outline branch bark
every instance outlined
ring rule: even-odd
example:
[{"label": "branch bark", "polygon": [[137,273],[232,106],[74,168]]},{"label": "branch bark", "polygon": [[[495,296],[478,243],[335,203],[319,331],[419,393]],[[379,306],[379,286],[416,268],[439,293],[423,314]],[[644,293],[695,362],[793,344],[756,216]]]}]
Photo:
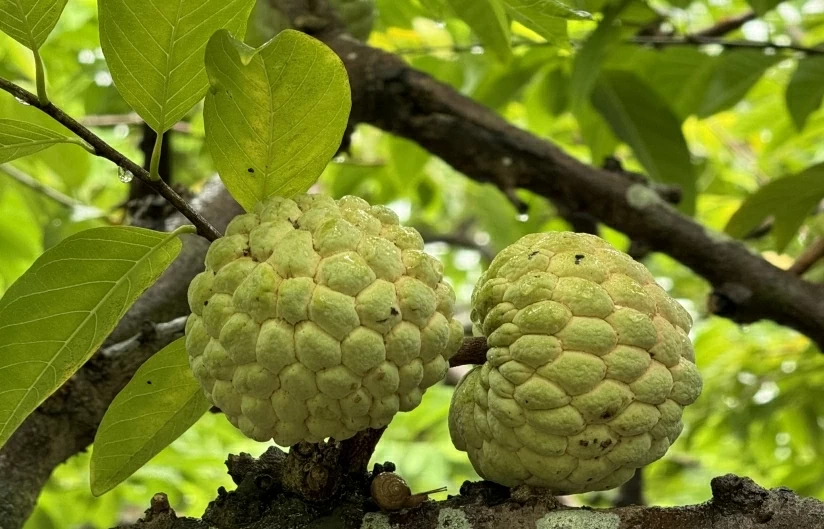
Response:
[{"label": "branch bark", "polygon": [[[114,397],[126,384],[139,366],[153,354],[182,334],[181,325],[156,325],[152,322],[167,322],[188,314],[186,291],[191,278],[203,269],[203,261],[208,244],[204,238],[189,235],[183,236],[184,247],[179,257],[150,289],[135,303],[98,353],[59,390],[41,405],[20,427],[0,450],[0,523],[3,529],[21,528],[34,506],[38,495],[55,467],[70,457],[86,449],[93,440],[99,422]],[[204,214],[217,226],[224,227],[230,219],[241,211],[219,182],[215,179],[192,205]],[[170,231],[186,221],[177,215],[167,223]]]},{"label": "branch bark", "polygon": [[150,177],[149,172],[112,147],[98,136],[50,102],[41,103],[37,96],[9,81],[0,76],[0,89],[9,93],[19,100],[40,110],[68,129],[73,132],[90,146],[96,155],[111,161],[124,170],[129,171],[169,202],[196,226],[199,235],[211,241],[215,240],[222,235],[201,215],[173,189],[162,179],[154,180]]},{"label": "branch bark", "polygon": [[555,145],[513,125],[489,109],[459,93],[450,87],[411,67],[397,56],[365,45],[347,35],[324,1],[286,0],[282,6],[295,26],[318,38],[334,49],[344,62],[349,74],[353,98],[352,122],[369,124],[414,141],[472,179],[496,185],[505,191],[521,187],[565,205],[568,209],[588,214],[652,249],[672,256],[707,280],[715,289],[709,303],[710,311],[742,324],[769,319],[805,334],[824,349],[824,286],[810,283],[771,264],[736,241],[708,229],[673,208],[644,185],[623,175],[587,165],[572,157]]},{"label": "branch bark", "polygon": [[352,480],[333,498],[321,503],[304,502],[286,488],[280,478],[285,472],[285,455],[273,446],[256,461],[247,454],[229,457],[227,464],[230,474],[238,487],[232,493],[221,489],[200,520],[178,517],[162,493],[155,495],[143,519],[132,525],[130,529],[269,529],[304,528],[377,529],[496,528],[500,527],[554,529],[585,527],[604,529],[666,528],[671,529],[785,529],[793,527],[821,528],[824,517],[824,503],[813,499],[802,498],[785,488],[765,490],[749,479],[729,474],[711,480],[712,498],[704,504],[669,508],[630,506],[609,509],[567,508],[546,491],[524,488],[510,490],[488,482],[464,482],[460,495],[439,502],[428,501],[418,508],[389,514],[379,512],[369,495],[370,474],[364,474]]}]

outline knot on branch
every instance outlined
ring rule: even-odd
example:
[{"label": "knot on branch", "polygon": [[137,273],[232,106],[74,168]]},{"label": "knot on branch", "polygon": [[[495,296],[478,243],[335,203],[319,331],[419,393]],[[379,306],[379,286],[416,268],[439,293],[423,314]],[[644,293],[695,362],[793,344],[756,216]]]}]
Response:
[{"label": "knot on branch", "polygon": [[711,488],[713,497],[712,502],[723,514],[730,514],[741,513],[760,523],[765,523],[771,520],[781,505],[776,505],[784,502],[772,497],[771,493],[758,485],[750,478],[728,474],[711,479]]},{"label": "knot on branch", "polygon": [[751,320],[742,319],[743,317],[739,308],[745,305],[751,300],[753,293],[748,287],[737,283],[724,283],[709,295],[707,306],[708,310],[713,314],[729,318],[740,323],[746,323]]}]

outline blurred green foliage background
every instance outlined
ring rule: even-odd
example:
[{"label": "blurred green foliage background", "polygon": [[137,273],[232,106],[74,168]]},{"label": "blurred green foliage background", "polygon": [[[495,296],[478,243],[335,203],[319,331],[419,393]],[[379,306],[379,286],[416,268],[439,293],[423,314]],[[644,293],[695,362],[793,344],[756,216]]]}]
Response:
[{"label": "blurred green foliage background", "polygon": [[[651,504],[674,505],[700,502],[710,497],[709,478],[729,472],[750,476],[765,487],[788,486],[800,494],[824,498],[824,357],[801,335],[768,322],[741,327],[706,313],[707,283],[664,255],[652,254],[644,260],[661,284],[689,309],[696,321],[693,337],[705,388],[702,397],[685,413],[685,431],[666,457],[645,469],[645,492]],[[642,170],[631,149],[617,141],[603,119],[590,106],[573,114],[569,101],[575,94],[569,78],[576,47],[597,25],[592,21],[570,22],[571,48],[552,46],[515,46],[512,62],[503,65],[485,52],[467,26],[457,18],[435,19],[418,0],[379,0],[371,44],[401,53],[410,63],[490,107],[519,126],[550,139],[578,158],[598,164],[613,151],[629,169]],[[467,323],[470,292],[490,256],[526,233],[570,228],[550,202],[527,193],[518,194],[529,208],[521,214],[497,188],[472,182],[414,144],[363,125],[353,134],[351,154],[334,159],[317,187],[336,196],[352,194],[393,207],[406,223],[424,232],[428,250],[442,258]],[[813,111],[802,130],[795,128],[782,97],[797,61],[787,57],[775,62],[729,108],[703,118],[689,117],[682,124],[696,174],[696,218],[710,229],[721,231],[745,198],[767,182],[824,160],[824,111]],[[220,415],[209,414],[132,478],[99,499],[91,496],[88,480],[89,453],[78,455],[56,470],[25,529],[104,528],[139,517],[154,492],[165,491],[178,514],[199,516],[220,486],[232,488],[223,463],[230,452],[262,453],[267,446],[245,438]],[[0,293],[45,250],[71,233],[97,225],[123,222],[122,206],[129,192],[112,165],[65,144],[13,162],[11,167],[66,195],[62,204],[0,172]],[[112,145],[141,163],[141,129],[114,88],[100,49],[95,0],[72,0],[41,53],[48,68],[50,97],[68,113],[89,124]],[[393,462],[415,491],[447,486],[454,495],[464,480],[477,478],[464,454],[451,447],[446,418],[452,389],[446,383],[428,391],[420,407],[393,420],[373,459]],[[792,0],[743,27],[734,36],[756,40],[794,38],[810,45],[824,40],[824,3],[820,0]],[[689,85],[667,90],[660,64],[690,64],[699,52],[692,48],[653,49],[619,42],[609,48],[603,63],[641,75],[676,109],[691,95]],[[172,133],[173,180],[196,190],[214,172],[205,144],[199,106],[186,120],[185,130]],[[749,8],[742,0],[669,1],[636,2],[640,19],[662,12],[677,30],[688,33]],[[786,268],[813,238],[824,234],[821,215],[807,217],[789,245],[780,252],[772,235],[748,243],[774,264]],[[0,33],[0,75],[32,88],[35,68],[28,51]],[[48,117],[0,93],[0,115],[58,128]],[[261,43],[279,22],[276,15],[262,8],[254,14],[248,41]],[[574,496],[573,502],[607,506],[615,492]],[[620,234],[602,226],[601,235],[625,251],[630,242]],[[599,11],[599,0],[576,0],[577,8]],[[530,31],[515,24],[514,38],[534,38]],[[810,280],[824,279],[824,266],[809,273]]]}]

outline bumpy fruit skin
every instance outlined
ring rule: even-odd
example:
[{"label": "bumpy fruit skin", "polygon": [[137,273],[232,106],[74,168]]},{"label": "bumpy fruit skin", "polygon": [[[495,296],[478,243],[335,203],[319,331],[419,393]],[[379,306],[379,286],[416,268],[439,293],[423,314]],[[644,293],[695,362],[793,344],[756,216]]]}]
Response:
[{"label": "bumpy fruit skin", "polygon": [[187,294],[192,313],[186,324],[186,345],[192,370],[208,397],[245,435],[260,441],[273,440],[284,447],[301,441],[318,442],[326,438],[347,439],[362,429],[385,427],[398,411],[410,411],[420,403],[424,391],[444,377],[450,359],[463,340],[463,327],[453,317],[455,298],[452,288],[442,281],[442,263],[423,252],[423,240],[416,230],[400,226],[396,215],[386,207],[372,206],[358,197],[345,197],[337,201],[322,195],[301,195],[292,200],[274,197],[260,203],[254,212],[233,218],[224,237],[214,242],[207,251],[205,271],[194,278]]},{"label": "bumpy fruit skin", "polygon": [[528,235],[500,252],[477,283],[472,300],[475,333],[485,335],[490,346],[485,363],[469,372],[457,387],[450,407],[449,430],[456,448],[466,451],[476,471],[484,478],[510,487],[525,484],[552,489],[556,494],[577,493],[614,488],[631,478],[635,469],[661,458],[680,433],[682,409],[696,400],[703,388],[688,335],[692,322],[688,313],[655,282],[646,268],[595,235],[557,232]]}]

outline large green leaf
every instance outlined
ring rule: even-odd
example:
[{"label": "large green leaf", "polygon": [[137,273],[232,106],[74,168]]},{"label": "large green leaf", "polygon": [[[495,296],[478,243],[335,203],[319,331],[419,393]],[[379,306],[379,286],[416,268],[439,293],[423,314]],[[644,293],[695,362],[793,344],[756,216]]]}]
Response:
[{"label": "large green leaf", "polygon": [[593,104],[619,138],[631,147],[635,155],[653,179],[676,184],[681,187],[683,195],[680,209],[692,213],[695,203],[695,174],[689,150],[682,132],[679,119],[662,98],[636,75],[630,72],[606,70],[599,77],[592,95]]},{"label": "large green leaf", "polygon": [[670,105],[677,115],[683,120],[696,112],[700,104],[714,70],[717,57],[711,56],[693,47],[668,47],[656,51],[654,60],[650,62],[645,71],[645,79]]},{"label": "large green leaf", "polygon": [[69,237],[45,252],[7,291],[0,301],[0,435],[0,447],[29,414],[91,357],[128,309],[146,288],[153,284],[179,253],[181,246],[177,233],[194,231],[191,226],[185,226],[172,233],[162,233],[136,227],[105,227],[88,230]]},{"label": "large green leaf", "polygon": [[581,135],[590,152],[590,160],[593,165],[602,166],[607,156],[613,155],[620,142],[602,116],[596,111],[591,102],[587,101],[571,109],[579,126]]},{"label": "large green leaf", "polygon": [[182,118],[205,94],[209,83],[204,68],[204,50],[209,39],[215,31],[224,28],[242,37],[255,0],[99,0],[100,42],[115,85],[123,97],[154,130],[164,133]]},{"label": "large green leaf", "polygon": [[809,56],[799,60],[797,67],[788,85],[786,93],[786,105],[798,130],[803,129],[810,114],[821,106],[824,95],[824,56]]},{"label": "large green leaf", "polygon": [[731,107],[741,100],[761,77],[768,68],[778,62],[782,58],[777,54],[767,55],[760,50],[739,49],[741,50],[728,50],[717,59],[714,70],[697,113],[699,117],[706,117]]},{"label": "large green leaf", "polygon": [[80,143],[77,139],[68,137],[53,130],[31,123],[16,120],[0,118],[0,164],[41,151],[56,144],[65,143]]},{"label": "large green leaf", "polygon": [[505,9],[500,0],[446,0],[453,10],[472,30],[486,47],[502,60],[507,60],[511,57],[509,20],[507,18]]},{"label": "large green leaf", "polygon": [[773,232],[778,251],[782,251],[790,241],[806,218],[824,196],[824,164],[817,164],[797,174],[780,178],[770,182],[762,187],[745,201],[732,217],[725,228],[726,232],[734,237],[742,237],[760,224],[768,216],[774,216]]},{"label": "large green leaf", "polygon": [[249,211],[257,202],[271,195],[290,196],[307,190],[317,179],[340,145],[351,107],[350,89],[345,68],[335,53],[319,41],[300,32],[287,29],[259,49],[253,49],[234,39],[225,31],[219,31],[210,40],[206,54],[206,63],[212,88],[207,95],[204,113],[207,142],[222,180],[235,199]]},{"label": "large green leaf", "polygon": [[575,9],[557,0],[503,0],[507,13],[520,23],[536,32],[550,42],[564,43],[567,39],[567,19],[579,20],[592,18],[588,12]]},{"label": "large green leaf", "polygon": [[36,50],[43,44],[54,27],[67,3],[67,0],[0,0],[0,30],[7,34],[31,50]]},{"label": "large green leaf", "polygon": [[130,476],[192,426],[210,407],[201,387],[190,371],[184,338],[179,338],[152,356],[140,367],[127,385],[114,399],[103,418],[95,437],[90,469],[90,482],[92,493],[99,496],[110,490]]},{"label": "large green leaf", "polygon": [[622,26],[616,24],[616,19],[626,2],[622,2],[619,6],[607,9],[602,20],[594,31],[590,33],[580,50],[575,54],[570,82],[571,106],[576,108],[583,104],[588,103],[591,93],[599,75],[602,63],[607,56],[611,48],[618,42],[622,35]]}]

